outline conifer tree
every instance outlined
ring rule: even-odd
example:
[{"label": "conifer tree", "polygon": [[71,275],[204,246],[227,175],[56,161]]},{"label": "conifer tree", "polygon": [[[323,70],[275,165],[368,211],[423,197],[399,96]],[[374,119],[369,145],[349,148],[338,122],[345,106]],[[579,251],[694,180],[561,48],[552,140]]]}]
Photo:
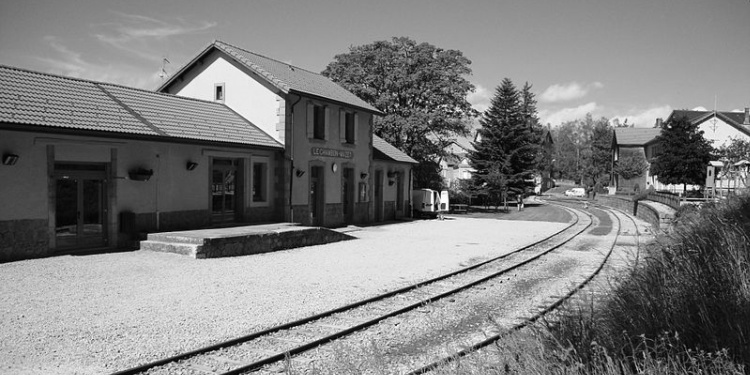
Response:
[{"label": "conifer tree", "polygon": [[510,79],[505,78],[502,83],[497,89],[490,106],[481,116],[478,141],[474,143],[474,151],[470,153],[469,158],[472,166],[476,171],[472,176],[475,186],[484,188],[487,194],[492,197],[497,197],[502,190],[507,190],[521,195],[534,185],[532,180],[536,165],[539,148],[538,140],[533,129],[529,124],[529,116],[536,116],[535,109],[528,112],[534,105],[529,101],[525,101]]}]

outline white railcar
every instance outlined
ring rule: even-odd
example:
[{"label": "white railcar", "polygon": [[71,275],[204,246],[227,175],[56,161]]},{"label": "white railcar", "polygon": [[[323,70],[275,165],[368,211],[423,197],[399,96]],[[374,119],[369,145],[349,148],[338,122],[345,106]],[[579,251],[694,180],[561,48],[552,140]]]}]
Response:
[{"label": "white railcar", "polygon": [[412,191],[412,198],[414,214],[415,217],[421,217],[426,216],[433,217],[437,217],[439,212],[448,212],[449,208],[449,202],[448,191],[445,190],[440,192],[430,189],[417,189]]}]

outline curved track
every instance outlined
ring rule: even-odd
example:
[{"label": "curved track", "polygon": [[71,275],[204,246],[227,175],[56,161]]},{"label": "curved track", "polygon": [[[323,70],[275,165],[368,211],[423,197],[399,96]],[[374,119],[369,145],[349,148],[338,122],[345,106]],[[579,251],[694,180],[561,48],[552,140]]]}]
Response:
[{"label": "curved track", "polygon": [[[612,255],[614,249],[618,244],[618,240],[623,231],[622,228],[622,221],[616,213],[614,216],[617,220],[618,228],[616,235],[604,258],[595,271],[574,287],[569,292],[552,303],[543,308],[531,317],[515,325],[506,331],[489,337],[462,350],[407,373],[409,375],[415,375],[427,373],[487,346],[491,345],[511,333],[529,326],[557,308],[570,299],[592,281],[602,271]],[[636,241],[635,243],[636,251],[636,263],[639,256],[640,250],[640,234],[637,223],[633,217],[621,211],[606,207],[606,210],[613,212],[617,211],[623,216],[627,217],[634,224]],[[553,203],[567,208],[569,202],[564,200]]]},{"label": "curved track", "polygon": [[[591,227],[594,221],[589,218],[589,223],[579,225],[581,218],[587,216],[568,209],[574,213],[575,221],[561,230],[545,238],[505,254],[459,270],[341,307],[285,324],[216,344],[114,373],[114,375],[124,375],[145,373],[154,374],[178,372],[182,374],[224,371],[223,374],[237,374],[255,370],[314,348],[379,323],[383,320],[418,308],[422,306],[468,289],[516,269],[536,260],[569,242]],[[523,253],[534,254],[509,266],[503,263],[518,257]],[[236,361],[237,357],[255,358],[251,361]],[[334,333],[320,334],[326,331]],[[558,243],[553,243],[561,237]]]}]

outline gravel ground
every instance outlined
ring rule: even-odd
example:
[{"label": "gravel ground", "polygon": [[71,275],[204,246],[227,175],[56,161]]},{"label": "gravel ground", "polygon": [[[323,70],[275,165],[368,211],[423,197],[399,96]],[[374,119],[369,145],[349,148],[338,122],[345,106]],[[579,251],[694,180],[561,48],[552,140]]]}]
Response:
[{"label": "gravel ground", "polygon": [[[65,256],[0,264],[0,315],[3,325],[0,335],[0,373],[27,374],[97,374],[115,371],[299,318],[447,272],[477,261],[508,252],[561,229],[565,224],[558,222],[513,221],[455,216],[443,221],[420,221],[364,228],[351,234],[358,238],[351,241],[243,257],[197,260],[179,255],[144,251],[84,256]],[[525,212],[538,214],[542,210],[560,210],[550,207],[530,207]],[[515,217],[522,218],[523,213],[514,213]]]}]

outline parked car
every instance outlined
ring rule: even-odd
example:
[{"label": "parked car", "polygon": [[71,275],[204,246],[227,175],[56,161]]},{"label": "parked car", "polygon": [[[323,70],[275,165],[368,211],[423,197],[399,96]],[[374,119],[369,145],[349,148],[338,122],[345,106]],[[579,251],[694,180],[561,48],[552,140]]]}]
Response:
[{"label": "parked car", "polygon": [[565,196],[583,197],[587,194],[586,193],[584,188],[573,188],[566,191],[564,192]]}]

